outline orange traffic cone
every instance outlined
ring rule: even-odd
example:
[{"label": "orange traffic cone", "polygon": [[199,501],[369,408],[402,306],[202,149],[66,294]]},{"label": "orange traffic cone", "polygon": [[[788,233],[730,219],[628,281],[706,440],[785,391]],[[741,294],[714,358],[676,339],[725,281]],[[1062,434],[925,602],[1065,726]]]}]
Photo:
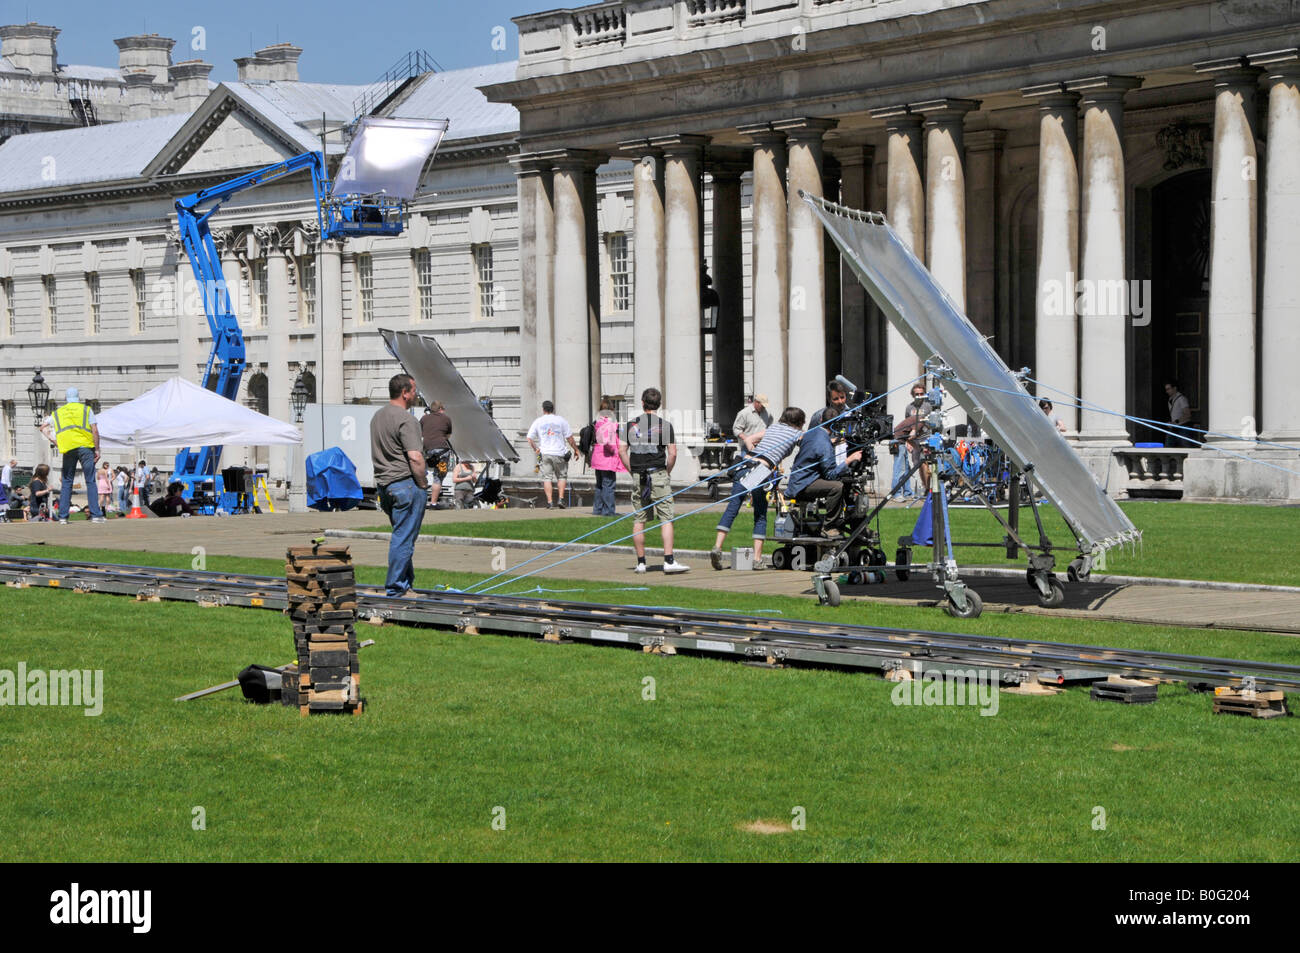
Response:
[{"label": "orange traffic cone", "polygon": [[138,519],[141,518],[147,518],[140,506],[139,488],[133,488],[132,507],[126,518]]}]

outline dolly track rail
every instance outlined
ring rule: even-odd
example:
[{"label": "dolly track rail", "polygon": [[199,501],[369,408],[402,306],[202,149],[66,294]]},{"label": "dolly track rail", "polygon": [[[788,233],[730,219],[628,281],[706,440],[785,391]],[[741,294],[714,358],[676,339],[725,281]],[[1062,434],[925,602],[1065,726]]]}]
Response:
[{"label": "dolly track rail", "polygon": [[[787,662],[889,671],[903,668],[916,677],[972,669],[995,672],[1002,683],[1063,683],[1095,680],[1112,674],[1166,679],[1206,685],[1300,691],[1300,666],[980,635],[776,619],[712,612],[435,591],[423,591],[419,599],[393,599],[374,587],[358,586],[359,618],[431,626],[463,632],[525,635],[547,639],[625,645],[663,653],[685,651],[773,664]],[[0,555],[0,580],[9,585],[46,587],[132,596],[144,600],[181,600],[207,606],[227,605],[282,610],[288,605],[283,580],[276,577],[43,559]]]}]

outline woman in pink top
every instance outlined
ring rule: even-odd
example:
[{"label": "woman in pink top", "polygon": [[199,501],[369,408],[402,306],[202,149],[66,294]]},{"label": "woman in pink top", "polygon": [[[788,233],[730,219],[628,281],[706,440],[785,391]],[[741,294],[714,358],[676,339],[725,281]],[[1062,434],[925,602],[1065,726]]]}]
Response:
[{"label": "woman in pink top", "polygon": [[104,462],[96,475],[96,486],[99,499],[105,510],[113,509],[113,496],[112,475],[108,462]]},{"label": "woman in pink top", "polygon": [[611,402],[607,399],[602,399],[599,406],[599,413],[594,422],[595,436],[591,449],[590,462],[595,473],[596,485],[593,515],[616,516],[615,488],[618,472],[627,472],[619,456],[619,426],[613,416]]}]

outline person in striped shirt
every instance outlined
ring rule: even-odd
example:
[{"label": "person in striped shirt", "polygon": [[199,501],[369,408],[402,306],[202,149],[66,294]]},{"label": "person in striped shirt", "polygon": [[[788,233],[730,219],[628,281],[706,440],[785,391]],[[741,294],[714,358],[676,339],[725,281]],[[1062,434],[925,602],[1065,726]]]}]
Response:
[{"label": "person in striped shirt", "polygon": [[733,484],[733,494],[718,525],[714,548],[710,554],[711,564],[716,571],[723,568],[722,547],[746,496],[751,494],[754,510],[753,546],[754,550],[754,569],[763,569],[762,550],[767,528],[767,490],[773,473],[793,450],[801,438],[805,415],[803,410],[797,407],[787,407],[777,422],[761,432],[743,438],[750,453],[746,460],[754,464],[745,475]]}]

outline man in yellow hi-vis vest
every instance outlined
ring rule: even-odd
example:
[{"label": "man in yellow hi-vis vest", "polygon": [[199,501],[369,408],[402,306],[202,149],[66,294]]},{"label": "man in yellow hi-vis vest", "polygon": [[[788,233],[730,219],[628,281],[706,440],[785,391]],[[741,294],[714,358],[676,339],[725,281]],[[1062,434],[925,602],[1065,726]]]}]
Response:
[{"label": "man in yellow hi-vis vest", "polygon": [[99,501],[94,469],[100,457],[99,434],[93,411],[81,401],[77,387],[68,387],[66,394],[66,401],[41,423],[40,430],[47,438],[55,442],[62,457],[62,483],[59,506],[59,522],[66,525],[71,499],[71,493],[77,467],[81,466],[85,480],[91,518],[91,522],[106,523]]}]

